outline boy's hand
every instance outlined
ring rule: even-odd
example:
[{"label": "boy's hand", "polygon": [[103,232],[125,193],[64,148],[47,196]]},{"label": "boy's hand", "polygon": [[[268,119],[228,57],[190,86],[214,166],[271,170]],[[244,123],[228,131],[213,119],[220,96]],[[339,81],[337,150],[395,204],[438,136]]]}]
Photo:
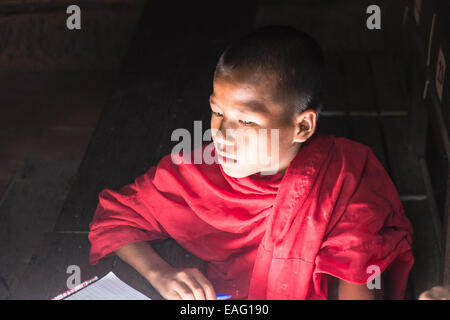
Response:
[{"label": "boy's hand", "polygon": [[418,299],[421,300],[450,300],[450,286],[436,286],[426,291],[421,294]]},{"label": "boy's hand", "polygon": [[208,279],[196,268],[177,268],[169,267],[159,271],[152,276],[150,281],[153,287],[160,293],[162,297],[168,300],[216,300],[216,294],[212,285]]}]

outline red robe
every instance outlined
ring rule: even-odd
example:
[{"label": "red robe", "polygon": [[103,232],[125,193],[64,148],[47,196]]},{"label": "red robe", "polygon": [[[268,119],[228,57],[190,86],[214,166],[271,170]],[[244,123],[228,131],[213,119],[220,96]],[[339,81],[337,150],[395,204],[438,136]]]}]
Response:
[{"label": "red robe", "polygon": [[327,299],[327,274],[354,283],[365,284],[373,273],[366,269],[372,265],[379,267],[381,272],[389,274],[389,282],[384,290],[386,299],[403,299],[409,273],[414,261],[411,249],[413,227],[405,215],[398,193],[389,176],[369,147],[351,140],[322,134],[316,134],[306,141],[284,174],[268,176],[257,174],[243,178],[234,178],[226,175],[219,164],[173,164],[170,154],[133,182],[117,191],[106,189],[99,194],[99,203],[90,226],[89,239],[91,243],[90,262],[95,264],[103,257],[112,255],[114,250],[133,242],[172,238],[193,254],[208,262],[206,276],[213,284],[216,292],[231,294],[234,299]]}]

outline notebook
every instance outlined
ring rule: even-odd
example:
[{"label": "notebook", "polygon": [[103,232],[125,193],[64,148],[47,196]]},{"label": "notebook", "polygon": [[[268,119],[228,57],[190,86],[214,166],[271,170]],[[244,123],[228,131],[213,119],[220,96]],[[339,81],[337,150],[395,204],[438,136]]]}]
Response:
[{"label": "notebook", "polygon": [[113,272],[109,272],[107,275],[84,288],[65,298],[64,300],[151,300],[151,299],[135,289],[128,285],[117,277]]}]

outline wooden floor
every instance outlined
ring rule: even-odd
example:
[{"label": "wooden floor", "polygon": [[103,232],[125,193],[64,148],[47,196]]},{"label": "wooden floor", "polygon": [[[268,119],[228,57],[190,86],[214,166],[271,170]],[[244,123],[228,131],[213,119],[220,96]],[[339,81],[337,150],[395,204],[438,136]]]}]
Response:
[{"label": "wooden floor", "polygon": [[[408,299],[415,299],[421,291],[439,283],[439,236],[432,214],[434,203],[427,184],[427,173],[422,159],[408,149],[409,97],[408,77],[396,37],[400,37],[401,16],[395,15],[402,10],[388,6],[388,1],[380,1],[388,14],[382,30],[372,31],[365,28],[365,1],[346,1],[354,5],[339,8],[327,1],[285,1],[242,2],[237,12],[229,2],[196,8],[194,4],[171,11],[171,4],[159,5],[149,3],[123,66],[117,89],[104,109],[85,156],[57,222],[54,231],[46,235],[11,299],[48,299],[66,289],[66,270],[69,265],[80,265],[83,281],[95,275],[101,276],[112,270],[121,278],[154,299],[159,297],[151,286],[133,270],[115,257],[105,259],[95,267],[88,264],[89,243],[87,239],[88,227],[98,200],[98,193],[104,188],[117,188],[131,182],[171,150],[170,133],[177,128],[193,128],[193,120],[202,120],[208,123],[207,101],[211,88],[211,78],[218,55],[229,41],[259,26],[274,23],[288,24],[301,28],[314,36],[325,49],[328,68],[326,104],[319,120],[319,131],[356,140],[371,147],[390,175],[400,194],[407,215],[415,227],[414,251],[416,262],[411,274],[407,295]],[[204,267],[203,263],[170,240],[155,245],[161,255],[175,265]]]}]

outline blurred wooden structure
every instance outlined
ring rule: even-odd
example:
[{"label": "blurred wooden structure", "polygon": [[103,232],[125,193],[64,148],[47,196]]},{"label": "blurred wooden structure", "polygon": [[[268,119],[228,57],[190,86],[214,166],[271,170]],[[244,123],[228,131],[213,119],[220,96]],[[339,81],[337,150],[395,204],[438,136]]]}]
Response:
[{"label": "blurred wooden structure", "polygon": [[410,1],[408,8],[409,17],[405,24],[405,56],[408,60],[409,69],[411,73],[412,99],[410,119],[409,144],[410,148],[422,158],[428,172],[427,183],[431,193],[435,200],[433,215],[429,218],[433,219],[439,245],[440,259],[436,262],[439,266],[439,281],[450,286],[450,227],[449,223],[450,209],[450,150],[449,135],[450,115],[449,74],[446,70],[446,65],[450,56],[450,23],[448,19],[450,12],[450,3],[444,0],[424,1]]}]

